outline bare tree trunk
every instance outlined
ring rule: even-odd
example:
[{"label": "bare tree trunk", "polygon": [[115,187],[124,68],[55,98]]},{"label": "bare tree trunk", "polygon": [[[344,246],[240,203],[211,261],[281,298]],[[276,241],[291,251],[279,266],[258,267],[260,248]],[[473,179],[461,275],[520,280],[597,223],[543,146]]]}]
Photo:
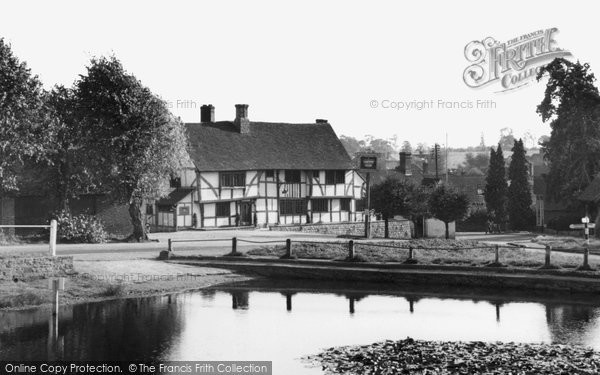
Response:
[{"label": "bare tree trunk", "polygon": [[445,238],[448,239],[449,239],[449,222],[444,222],[445,224]]},{"label": "bare tree trunk", "polygon": [[137,198],[132,198],[129,204],[129,211],[131,222],[133,226],[133,230],[132,239],[138,242],[146,241],[148,238],[143,220],[142,207],[142,203],[141,199]]}]

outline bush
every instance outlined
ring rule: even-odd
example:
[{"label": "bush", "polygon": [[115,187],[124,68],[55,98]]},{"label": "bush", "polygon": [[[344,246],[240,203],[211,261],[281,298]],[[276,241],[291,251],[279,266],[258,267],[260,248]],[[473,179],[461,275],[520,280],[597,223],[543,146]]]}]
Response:
[{"label": "bush", "polygon": [[573,214],[565,214],[553,218],[548,221],[547,226],[550,229],[561,231],[566,231],[570,230],[570,224],[576,224],[581,222],[581,215]]},{"label": "bush", "polygon": [[487,223],[488,217],[486,209],[478,209],[471,212],[467,218],[457,223],[457,231],[467,232],[474,231],[472,232],[487,231]]},{"label": "bush", "polygon": [[67,210],[62,210],[53,216],[57,220],[58,228],[57,240],[61,242],[82,243],[103,243],[107,241],[108,235],[104,228],[103,223],[93,215],[86,214],[72,215]]}]

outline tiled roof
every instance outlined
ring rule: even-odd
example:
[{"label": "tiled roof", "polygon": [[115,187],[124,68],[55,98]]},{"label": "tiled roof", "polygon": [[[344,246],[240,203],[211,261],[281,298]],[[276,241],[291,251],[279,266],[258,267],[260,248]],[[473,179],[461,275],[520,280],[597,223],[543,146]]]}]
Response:
[{"label": "tiled roof", "polygon": [[195,188],[178,188],[173,191],[166,197],[158,200],[157,205],[160,206],[173,206],[179,202],[192,192]]},{"label": "tiled roof", "polygon": [[189,145],[189,154],[197,169],[201,171],[224,171],[268,169],[299,169],[312,170],[335,169],[352,169],[350,158],[329,123],[297,124],[254,122],[250,122],[248,133],[241,134],[231,121],[209,123],[186,123]]}]

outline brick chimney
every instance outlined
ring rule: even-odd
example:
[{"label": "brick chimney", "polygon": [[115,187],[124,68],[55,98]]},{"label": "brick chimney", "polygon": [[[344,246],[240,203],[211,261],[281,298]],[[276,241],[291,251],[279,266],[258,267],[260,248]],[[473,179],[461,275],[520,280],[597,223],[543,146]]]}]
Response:
[{"label": "brick chimney", "polygon": [[326,119],[316,119],[315,123],[316,122],[318,124],[327,124],[328,122],[328,120]]},{"label": "brick chimney", "polygon": [[234,124],[239,132],[243,134],[249,133],[250,129],[250,122],[248,118],[248,110],[249,104],[235,104],[236,112],[236,117],[234,121]]},{"label": "brick chimney", "polygon": [[214,123],[215,121],[215,107],[211,104],[207,104],[209,105],[202,105],[200,111],[201,119],[201,123]]},{"label": "brick chimney", "polygon": [[399,171],[405,175],[408,176],[412,175],[412,169],[411,165],[412,161],[412,157],[411,153],[407,152],[400,152],[399,155],[400,158]]}]

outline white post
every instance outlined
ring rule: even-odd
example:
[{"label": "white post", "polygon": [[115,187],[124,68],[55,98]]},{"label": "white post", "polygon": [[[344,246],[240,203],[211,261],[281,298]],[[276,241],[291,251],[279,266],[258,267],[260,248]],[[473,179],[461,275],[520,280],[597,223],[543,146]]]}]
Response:
[{"label": "white post", "polygon": [[57,221],[53,219],[50,224],[50,238],[49,243],[50,255],[52,256],[56,256],[56,251],[57,231]]}]

